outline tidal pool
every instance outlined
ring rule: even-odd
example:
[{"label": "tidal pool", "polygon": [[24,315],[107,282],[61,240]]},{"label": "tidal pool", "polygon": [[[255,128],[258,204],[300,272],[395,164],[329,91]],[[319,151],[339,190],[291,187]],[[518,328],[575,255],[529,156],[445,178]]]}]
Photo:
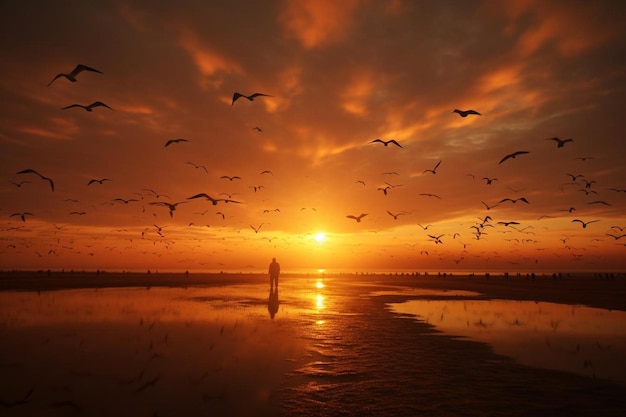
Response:
[{"label": "tidal pool", "polygon": [[428,323],[444,333],[486,343],[492,346],[496,353],[512,357],[524,365],[572,372],[594,378],[608,379],[626,386],[626,312],[601,309],[582,306],[529,301],[452,299],[422,300],[417,299],[389,305],[393,312],[413,315],[417,320]]}]

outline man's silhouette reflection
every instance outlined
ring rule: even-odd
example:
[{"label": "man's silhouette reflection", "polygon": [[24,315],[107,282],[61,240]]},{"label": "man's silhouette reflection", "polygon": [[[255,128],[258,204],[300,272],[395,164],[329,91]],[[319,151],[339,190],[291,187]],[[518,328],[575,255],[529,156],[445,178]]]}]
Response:
[{"label": "man's silhouette reflection", "polygon": [[279,307],[279,302],[278,289],[276,286],[275,288],[271,286],[270,289],[268,301],[268,309],[270,316],[271,319],[274,319],[275,316],[278,311]]}]

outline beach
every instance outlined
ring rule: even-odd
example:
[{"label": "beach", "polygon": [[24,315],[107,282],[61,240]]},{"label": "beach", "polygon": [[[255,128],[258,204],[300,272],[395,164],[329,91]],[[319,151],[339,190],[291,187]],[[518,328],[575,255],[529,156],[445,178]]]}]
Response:
[{"label": "beach", "polygon": [[[526,277],[394,274],[284,274],[274,299],[264,274],[218,274],[7,272],[0,275],[0,358],[2,415],[137,415],[141,416],[200,415],[370,415],[374,416],[423,415],[515,416],[558,415],[580,416],[621,415],[626,407],[626,386],[602,370],[602,356],[617,353],[619,338],[608,342],[595,334],[590,342],[556,338],[565,331],[566,320],[549,319],[553,326],[544,348],[553,352],[564,339],[568,345],[557,353],[580,365],[580,373],[524,364],[487,343],[443,332],[438,325],[452,319],[451,307],[435,317],[420,320],[397,309],[410,301],[429,303],[486,303],[503,300],[539,306],[545,316],[553,305],[564,305],[581,316],[583,305],[603,314],[604,321],[626,311],[626,283],[623,276],[571,275]],[[488,318],[470,319],[467,327],[487,331]],[[516,307],[492,316],[514,314]],[[519,315],[516,331],[528,317]]]}]

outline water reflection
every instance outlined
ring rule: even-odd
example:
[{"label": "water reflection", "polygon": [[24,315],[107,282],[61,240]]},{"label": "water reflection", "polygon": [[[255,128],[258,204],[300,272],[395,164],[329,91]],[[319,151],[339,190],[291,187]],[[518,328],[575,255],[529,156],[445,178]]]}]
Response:
[{"label": "water reflection", "polygon": [[270,290],[268,300],[268,309],[270,316],[271,319],[274,319],[275,316],[278,311],[279,307],[279,299],[278,288],[277,285],[274,289],[274,287],[270,287]]},{"label": "water reflection", "polygon": [[527,365],[573,372],[595,378],[606,378],[626,385],[626,312],[606,310],[588,307],[539,302],[500,300],[483,301],[473,300],[413,300],[391,305],[393,312],[415,315],[418,320],[429,323],[445,333],[469,338],[491,344],[497,353],[507,355]]}]

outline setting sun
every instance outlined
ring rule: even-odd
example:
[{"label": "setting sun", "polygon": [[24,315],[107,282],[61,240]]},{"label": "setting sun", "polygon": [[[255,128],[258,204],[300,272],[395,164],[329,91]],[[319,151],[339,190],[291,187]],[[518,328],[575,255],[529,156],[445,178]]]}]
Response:
[{"label": "setting sun", "polygon": [[323,232],[319,232],[315,234],[314,238],[317,243],[324,243],[326,240],[326,234]]}]

